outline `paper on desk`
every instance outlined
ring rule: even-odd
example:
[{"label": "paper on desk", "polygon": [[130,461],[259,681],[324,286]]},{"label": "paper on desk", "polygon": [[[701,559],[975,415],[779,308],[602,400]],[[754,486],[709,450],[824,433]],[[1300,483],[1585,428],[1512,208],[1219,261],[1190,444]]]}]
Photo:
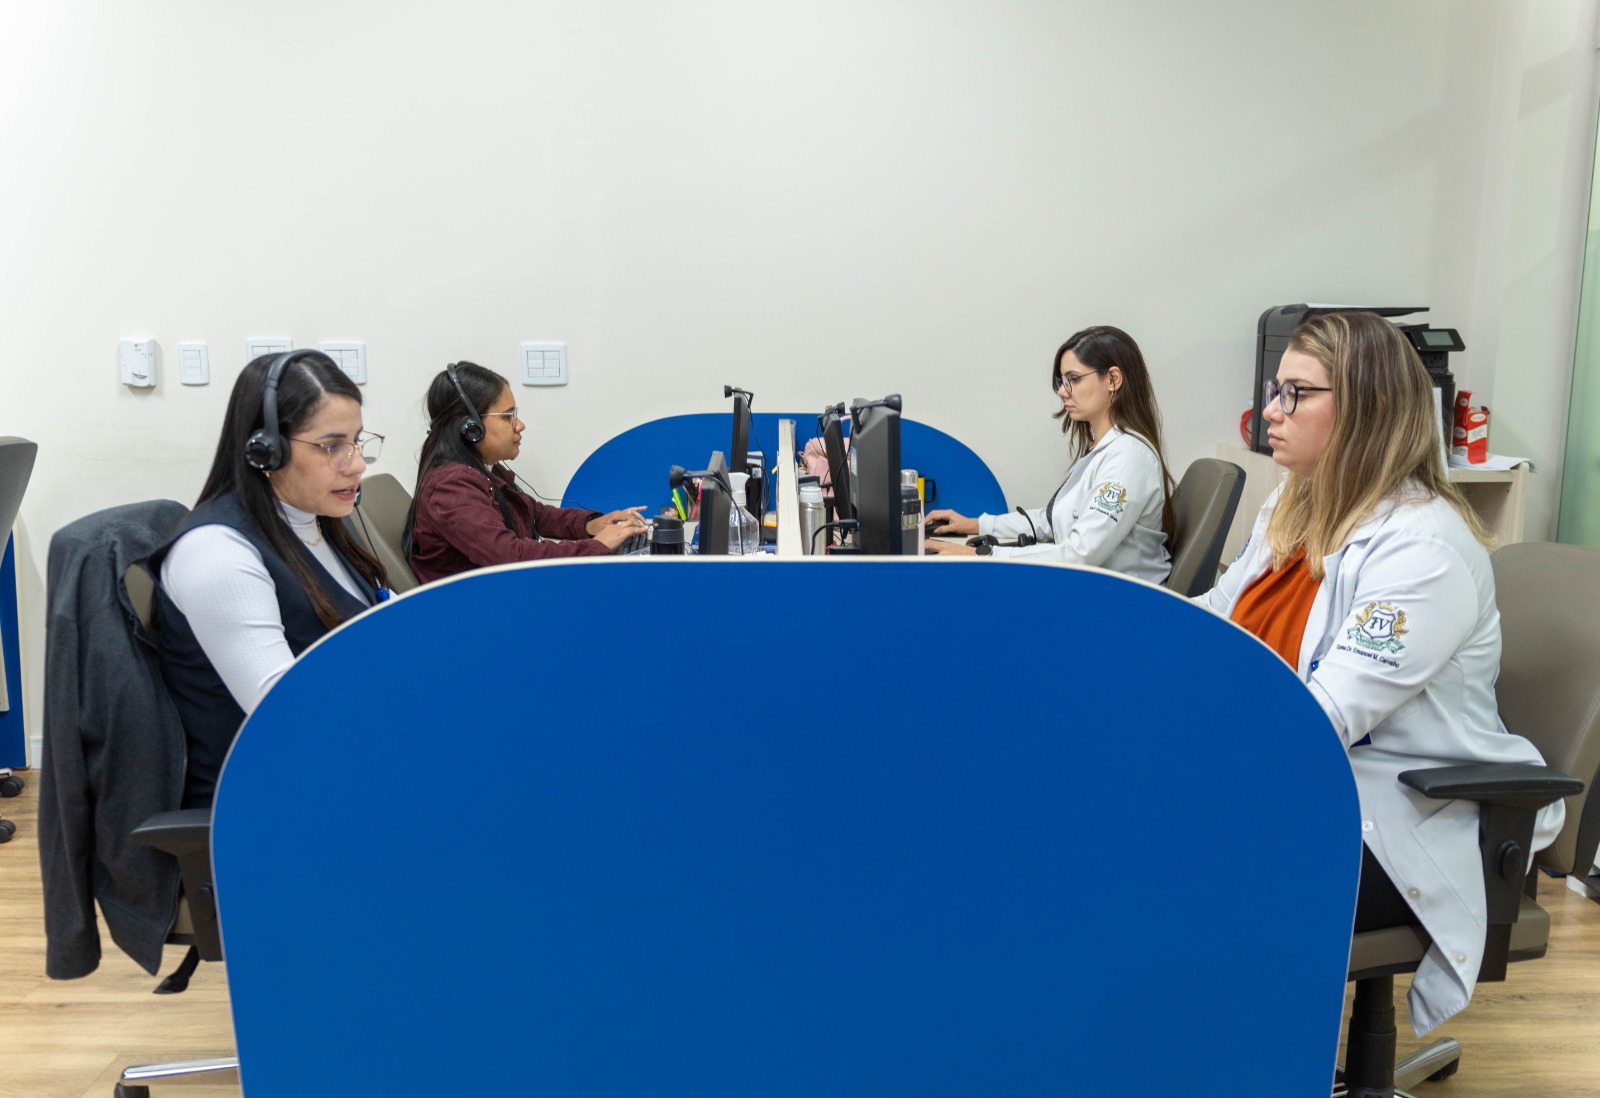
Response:
[{"label": "paper on desk", "polygon": [[1454,469],[1492,471],[1506,471],[1523,464],[1527,464],[1532,472],[1534,468],[1531,458],[1501,455],[1491,453],[1487,454],[1485,462],[1470,463],[1458,457],[1452,451],[1449,462],[1449,468]]}]

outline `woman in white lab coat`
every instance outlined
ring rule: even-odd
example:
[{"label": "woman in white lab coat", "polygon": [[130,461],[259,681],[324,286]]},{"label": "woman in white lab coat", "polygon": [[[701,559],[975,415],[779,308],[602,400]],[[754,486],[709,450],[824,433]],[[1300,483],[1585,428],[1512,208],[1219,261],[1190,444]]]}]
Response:
[{"label": "woman in white lab coat", "polygon": [[[977,546],[929,541],[928,552],[941,555],[972,554],[1098,566],[1160,584],[1170,572],[1169,544],[1173,528],[1171,501],[1173,482],[1162,455],[1161,419],[1149,373],[1137,344],[1127,333],[1110,326],[1095,326],[1076,333],[1063,344],[1052,361],[1052,388],[1063,404],[1055,414],[1072,440],[1072,463],[1067,477],[1044,508],[970,518],[944,508],[928,513],[929,531],[937,535],[979,534]],[[1015,546],[996,544],[1002,540],[1017,541]]]},{"label": "woman in white lab coat", "polygon": [[[1411,1019],[1420,1036],[1467,1005],[1482,961],[1486,915],[1475,803],[1429,801],[1396,780],[1403,770],[1478,762],[1542,762],[1534,746],[1500,725],[1494,693],[1502,643],[1484,527],[1445,476],[1432,383],[1410,345],[1392,324],[1372,313],[1316,316],[1294,331],[1275,378],[1266,383],[1264,415],[1275,460],[1289,475],[1262,510],[1241,555],[1213,590],[1195,600],[1258,635],[1293,667],[1321,705],[1347,749],[1360,799],[1364,846],[1356,929],[1417,921],[1434,939],[1410,991]],[[1565,814],[1559,800],[1538,814],[1535,849],[1553,842]]]}]

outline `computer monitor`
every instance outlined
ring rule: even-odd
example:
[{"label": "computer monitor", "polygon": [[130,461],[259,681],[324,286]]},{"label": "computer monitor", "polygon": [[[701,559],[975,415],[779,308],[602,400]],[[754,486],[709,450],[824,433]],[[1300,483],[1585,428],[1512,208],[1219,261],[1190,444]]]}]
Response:
[{"label": "computer monitor", "polygon": [[726,458],[720,451],[713,451],[701,481],[698,535],[698,555],[729,555],[730,491]]},{"label": "computer monitor", "polygon": [[857,520],[857,544],[861,553],[875,555],[900,555],[903,551],[902,506],[900,479],[901,458],[900,435],[900,397],[895,393],[882,401],[868,402],[858,401],[853,407],[852,449],[856,466],[856,478],[852,484]]},{"label": "computer monitor", "polygon": [[748,460],[750,431],[751,425],[749,403],[745,393],[736,390],[733,395],[734,402],[732,420],[731,447],[728,454],[729,469],[735,472],[748,472]]},{"label": "computer monitor", "polygon": [[759,521],[765,510],[764,471],[758,462],[752,462],[750,446],[752,434],[751,411],[752,396],[748,391],[724,386],[734,399],[731,446],[728,456],[730,471],[748,474],[743,503]]},{"label": "computer monitor", "polygon": [[831,491],[830,522],[855,518],[849,464],[845,447],[841,404],[826,409],[819,419],[819,430],[823,439],[829,474],[828,482],[823,485],[826,494]]}]

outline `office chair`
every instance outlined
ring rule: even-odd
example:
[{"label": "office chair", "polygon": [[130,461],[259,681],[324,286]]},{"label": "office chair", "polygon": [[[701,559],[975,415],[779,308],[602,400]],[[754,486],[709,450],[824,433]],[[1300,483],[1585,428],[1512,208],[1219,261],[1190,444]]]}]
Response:
[{"label": "office chair", "polygon": [[1185,472],[1172,497],[1175,527],[1171,556],[1172,567],[1164,587],[1188,598],[1203,593],[1215,584],[1222,548],[1243,491],[1245,473],[1239,466],[1216,458],[1201,458],[1193,462]]},{"label": "office chair", "polygon": [[393,475],[387,474],[364,476],[356,512],[361,519],[351,527],[378,558],[389,578],[392,589],[397,593],[411,590],[419,585],[402,550],[402,537],[406,518],[413,498]]},{"label": "office chair", "polygon": [[[157,995],[184,991],[198,962],[223,960],[222,942],[218,923],[210,853],[210,809],[182,809],[156,814],[132,832],[134,841],[172,855],[178,860],[182,890],[178,916],[167,940],[175,944],[186,944],[190,947],[181,964],[156,987]],[[225,1082],[237,1079],[238,1057],[152,1063],[125,1068],[115,1089],[115,1098],[150,1098],[150,1081],[191,1079],[202,1075],[207,1082]],[[151,635],[154,583],[143,562],[135,562],[124,572],[124,583],[140,627]]]},{"label": "office chair", "polygon": [[[1565,795],[1568,817],[1555,843],[1537,856],[1536,863],[1560,874],[1588,869],[1600,840],[1600,799],[1590,796],[1600,763],[1600,605],[1600,552],[1550,543],[1517,543],[1498,550],[1492,558],[1502,622],[1502,663],[1496,690],[1500,714],[1507,728],[1531,740],[1551,767],[1449,767],[1401,774],[1407,785],[1430,797],[1460,797],[1478,801],[1489,915],[1488,943],[1478,982],[1504,981],[1507,963],[1542,958],[1548,944],[1549,916],[1535,901],[1537,868],[1522,873],[1536,809]],[[1458,1070],[1462,1047],[1453,1038],[1441,1038],[1396,1064],[1394,1058],[1393,975],[1416,970],[1431,941],[1421,927],[1407,926],[1356,934],[1352,944],[1350,978],[1358,984],[1348,1036],[1344,1080],[1351,1098],[1390,1095],[1421,1080],[1445,1078]],[[1513,858],[1505,845],[1521,847]]]}]

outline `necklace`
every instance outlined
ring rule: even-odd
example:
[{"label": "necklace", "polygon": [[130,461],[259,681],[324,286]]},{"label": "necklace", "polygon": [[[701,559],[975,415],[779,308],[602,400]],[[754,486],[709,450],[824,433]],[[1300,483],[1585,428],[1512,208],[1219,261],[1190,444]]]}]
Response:
[{"label": "necklace", "polygon": [[308,547],[315,547],[321,545],[323,541],[323,532],[319,523],[314,520],[313,524],[317,532],[314,540],[308,540],[301,535],[298,529],[295,529],[296,536]]}]

